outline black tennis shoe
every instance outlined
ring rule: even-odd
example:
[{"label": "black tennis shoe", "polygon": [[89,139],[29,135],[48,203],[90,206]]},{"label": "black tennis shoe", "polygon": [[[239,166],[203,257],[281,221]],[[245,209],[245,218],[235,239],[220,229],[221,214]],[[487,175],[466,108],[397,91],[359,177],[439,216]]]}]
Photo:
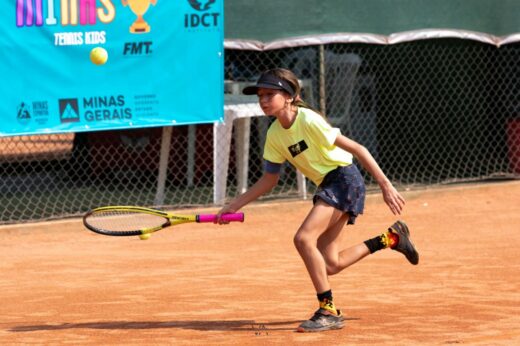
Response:
[{"label": "black tennis shoe", "polygon": [[340,311],[341,310],[337,310],[337,315],[330,312],[320,307],[309,320],[303,322],[297,329],[298,332],[316,332],[330,330],[340,329],[344,327],[344,319]]},{"label": "black tennis shoe", "polygon": [[398,235],[399,239],[397,246],[392,249],[404,254],[407,259],[411,264],[416,265],[419,263],[419,255],[410,239],[410,233],[408,228],[406,224],[402,221],[396,221],[388,230],[390,232]]}]

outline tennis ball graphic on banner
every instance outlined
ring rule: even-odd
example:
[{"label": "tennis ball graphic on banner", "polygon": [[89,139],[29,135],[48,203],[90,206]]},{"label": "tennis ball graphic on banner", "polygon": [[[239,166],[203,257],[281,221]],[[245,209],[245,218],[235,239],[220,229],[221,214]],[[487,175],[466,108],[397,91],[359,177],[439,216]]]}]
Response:
[{"label": "tennis ball graphic on banner", "polygon": [[93,64],[98,65],[102,65],[106,63],[108,59],[108,53],[104,48],[100,47],[96,47],[91,50],[90,55],[90,59]]}]

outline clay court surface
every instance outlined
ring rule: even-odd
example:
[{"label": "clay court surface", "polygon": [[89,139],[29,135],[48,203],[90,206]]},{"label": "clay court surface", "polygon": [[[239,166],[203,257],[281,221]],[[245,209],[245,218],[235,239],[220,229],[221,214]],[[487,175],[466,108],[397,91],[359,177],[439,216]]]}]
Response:
[{"label": "clay court surface", "polygon": [[[73,220],[0,227],[0,287],[3,293],[1,307],[0,344],[141,345],[163,345],[202,344],[206,345],[245,344],[436,345],[457,344],[480,345],[520,345],[520,181],[465,185],[404,192],[408,204],[402,219],[407,221],[421,256],[419,266],[412,266],[397,252],[386,250],[370,256],[331,279],[336,304],[344,311],[347,321],[345,329],[323,333],[301,334],[294,331],[301,321],[308,318],[316,308],[315,293],[292,242],[293,234],[310,207],[310,201],[260,203],[245,207],[246,223],[223,226],[200,224],[187,224],[159,232],[147,241],[98,235],[84,229],[80,220]],[[345,229],[343,243],[348,246],[377,235],[395,220],[378,195],[369,195],[365,213],[356,224]]]}]

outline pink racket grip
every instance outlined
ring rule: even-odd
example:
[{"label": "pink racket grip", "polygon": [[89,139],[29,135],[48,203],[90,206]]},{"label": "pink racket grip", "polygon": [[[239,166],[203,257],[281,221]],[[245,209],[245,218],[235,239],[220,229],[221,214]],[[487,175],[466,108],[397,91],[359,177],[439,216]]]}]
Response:
[{"label": "pink racket grip", "polygon": [[[224,214],[221,216],[222,220],[226,221],[235,222],[243,222],[244,220],[244,213],[230,213],[228,214]],[[217,218],[217,215],[213,214],[202,214],[198,215],[197,221],[201,223],[216,222]]]}]

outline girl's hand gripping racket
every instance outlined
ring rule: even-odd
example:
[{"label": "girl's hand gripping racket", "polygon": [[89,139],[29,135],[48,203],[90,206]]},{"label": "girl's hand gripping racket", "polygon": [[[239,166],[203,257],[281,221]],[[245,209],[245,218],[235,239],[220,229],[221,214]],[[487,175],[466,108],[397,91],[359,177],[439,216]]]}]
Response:
[{"label": "girl's hand gripping racket", "polygon": [[[217,215],[213,214],[197,214],[187,215],[171,214],[158,210],[140,207],[128,206],[109,206],[93,209],[83,216],[83,221],[85,227],[94,232],[105,235],[114,236],[134,236],[138,235],[142,239],[148,239],[152,233],[173,225],[192,222],[205,223],[217,222]],[[231,213],[221,215],[222,220],[233,222],[233,221],[244,222],[244,213]]]}]

